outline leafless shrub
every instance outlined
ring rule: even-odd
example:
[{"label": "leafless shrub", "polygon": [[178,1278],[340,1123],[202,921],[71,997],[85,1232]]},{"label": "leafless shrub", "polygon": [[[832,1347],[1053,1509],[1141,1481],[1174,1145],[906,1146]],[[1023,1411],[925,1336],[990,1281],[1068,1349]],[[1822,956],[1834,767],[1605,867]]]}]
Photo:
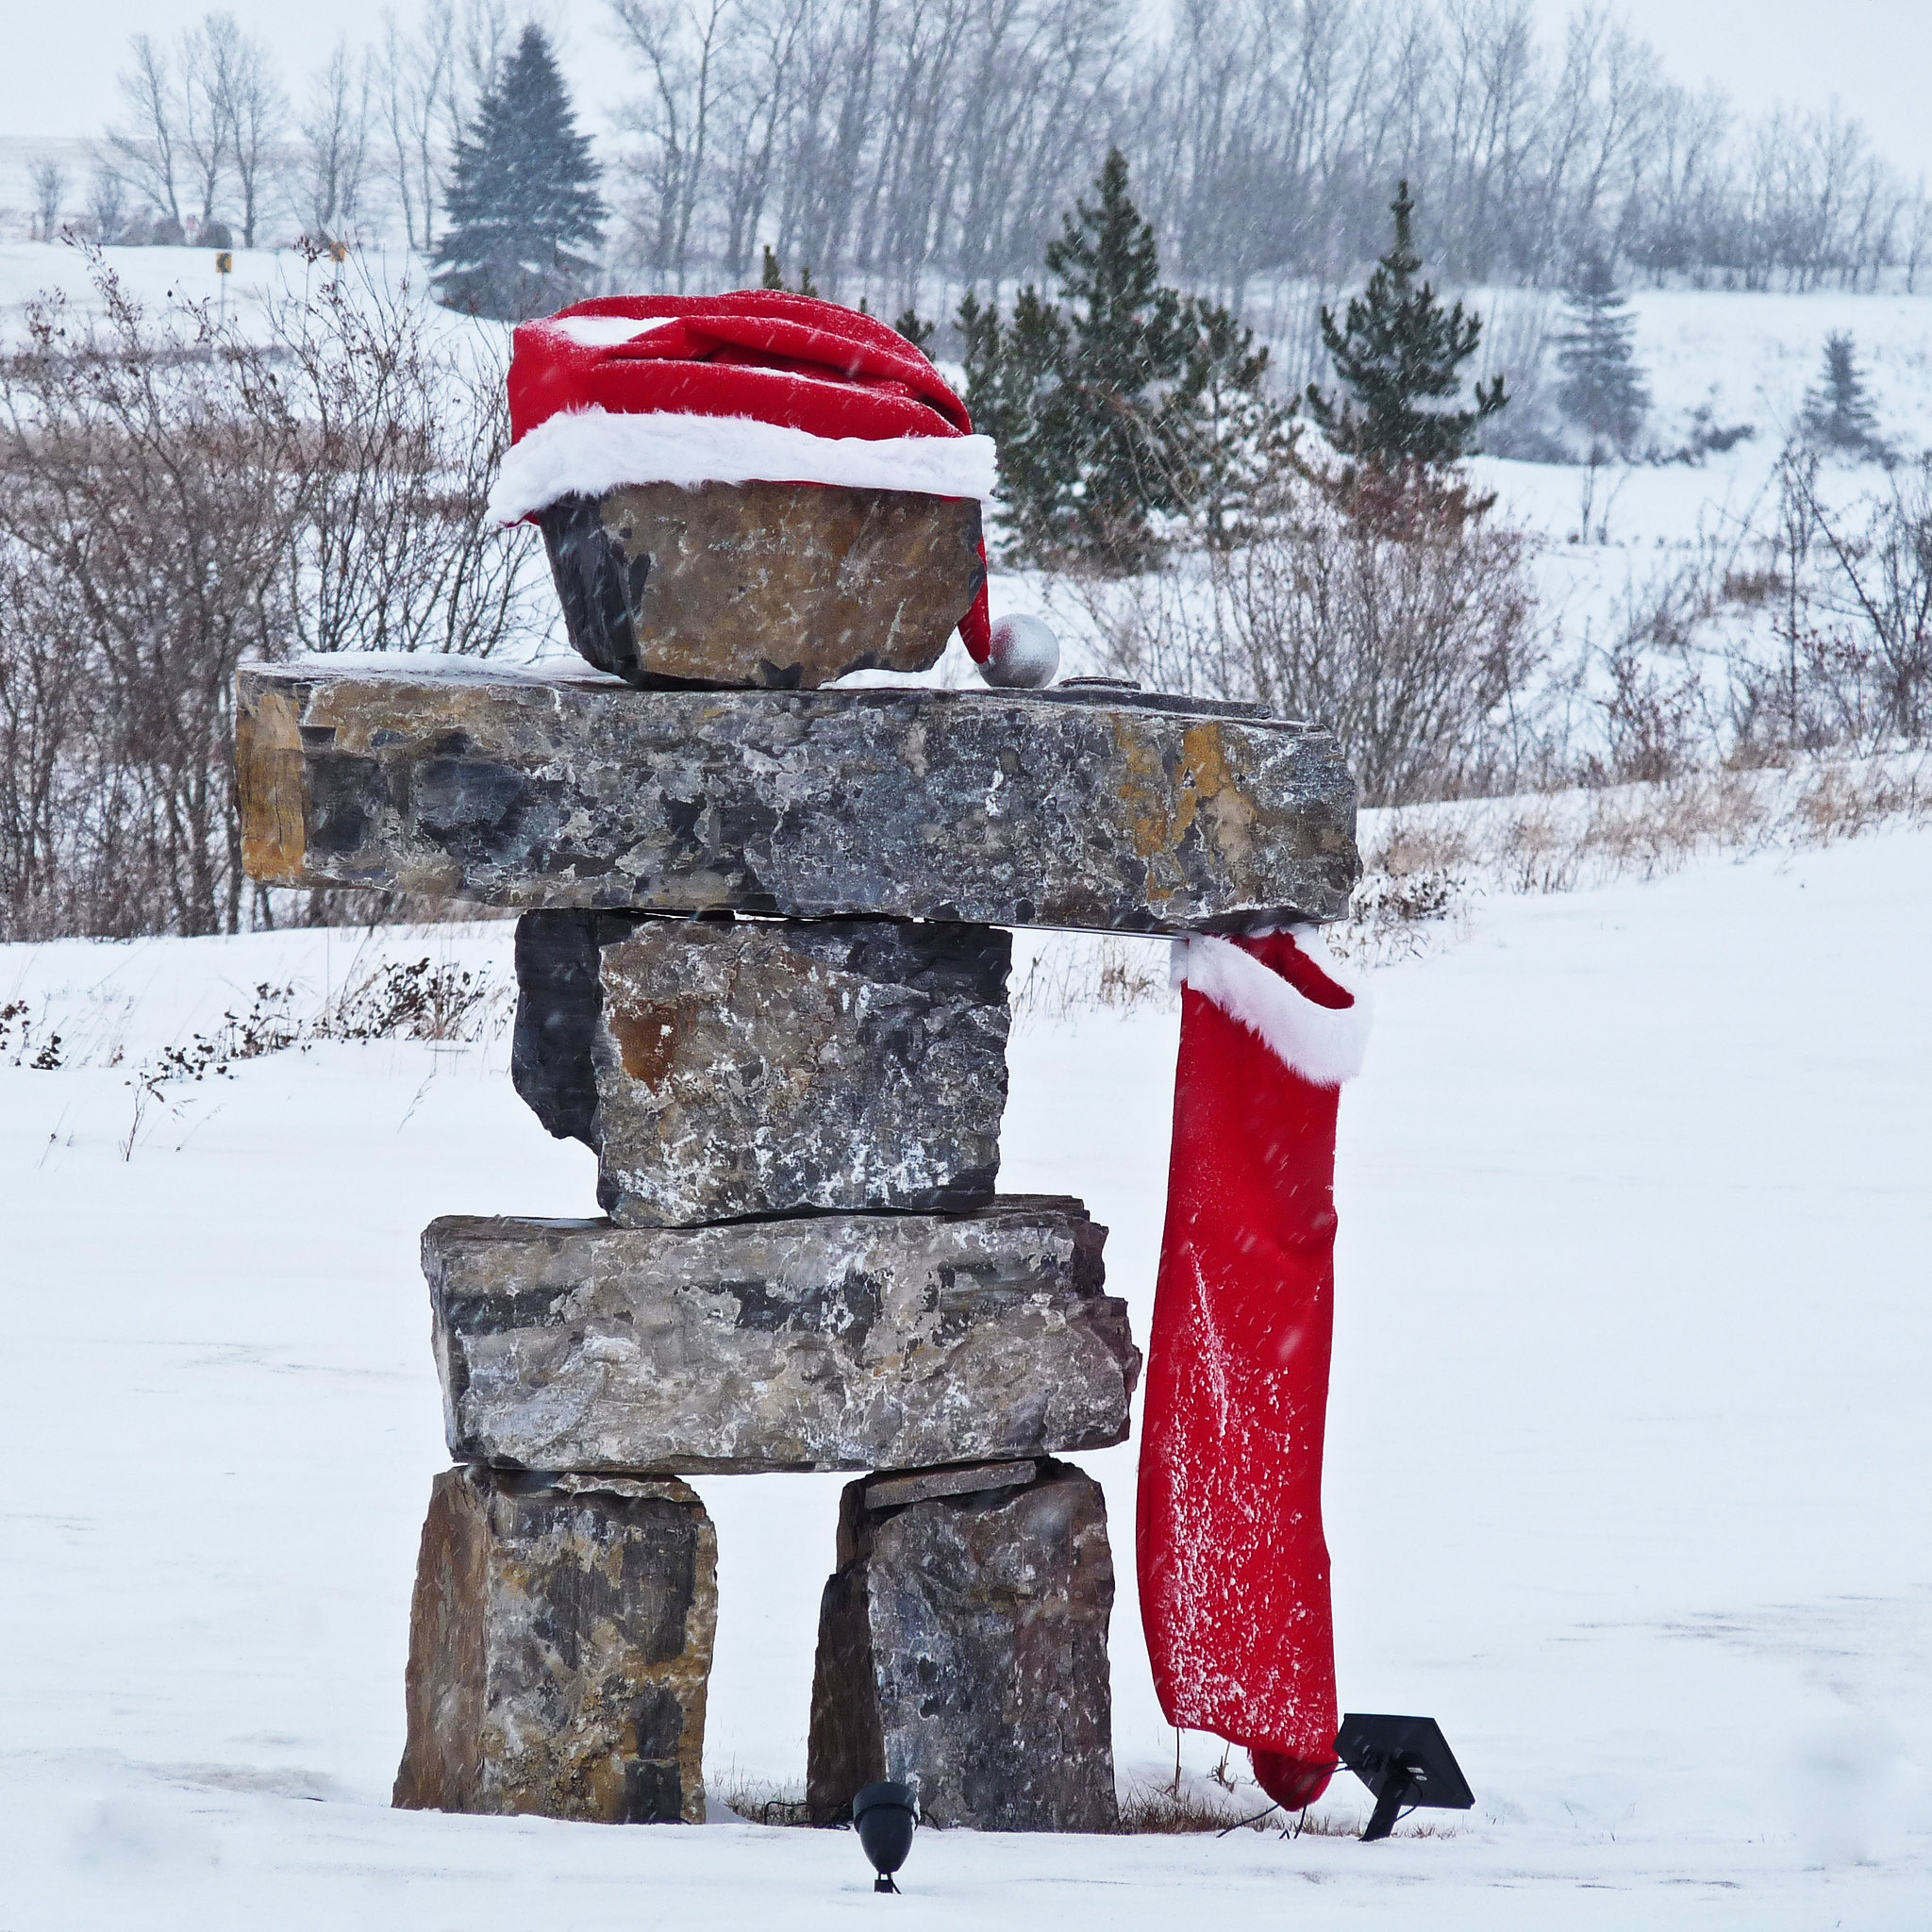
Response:
[{"label": "leafless shrub", "polygon": [[1624,640],[1607,654],[1606,666],[1611,683],[1607,694],[1599,699],[1607,743],[1607,757],[1590,758],[1588,775],[1597,783],[1653,782],[1674,777],[1695,763],[1708,738],[1702,704],[1702,681],[1693,669],[1679,667],[1674,675],[1661,673],[1633,641]]},{"label": "leafless shrub", "polygon": [[1186,571],[1137,579],[1121,588],[1091,583],[1081,590],[1113,668],[1162,690],[1258,701],[1281,716],[1307,719],[1337,730],[1366,803],[1388,806],[1479,788],[1516,767],[1524,749],[1515,706],[1539,652],[1525,538],[1471,511],[1399,521],[1359,512],[1312,491],[1245,546],[1191,560]]},{"label": "leafless shrub", "polygon": [[1932,458],[1890,471],[1884,494],[1867,497],[1849,513],[1833,509],[1819,494],[1817,456],[1794,447],[1782,459],[1775,548],[1784,569],[1773,628],[1778,652],[1769,663],[1746,648],[1732,653],[1731,699],[1738,760],[1765,763],[1793,751],[1871,753],[1903,744],[1923,744],[1932,733]]},{"label": "leafless shrub", "polygon": [[357,1041],[397,1039],[435,1042],[470,1042],[501,1026],[509,1004],[509,990],[486,973],[436,962],[425,957],[411,962],[382,960],[354,977],[312,1023],[308,1037]]},{"label": "leafless shrub", "polygon": [[276,356],[244,400],[301,458],[301,483],[282,567],[291,641],[304,651],[424,650],[486,657],[526,620],[528,539],[507,539],[482,518],[489,485],[509,441],[505,366],[497,339],[473,331],[453,339],[439,334],[407,284],[391,290],[359,274],[336,273],[301,296],[289,292],[268,306],[268,324]]},{"label": "leafless shrub", "polygon": [[[25,898],[3,908],[7,936],[40,929],[207,932],[235,926],[241,886],[240,844],[230,803],[230,684],[241,657],[280,649],[276,579],[286,538],[281,479],[294,454],[244,408],[246,350],[230,351],[206,316],[187,311],[157,329],[109,272],[96,267],[104,317],[82,318],[59,296],[27,305],[25,347],[0,364],[0,555],[24,601],[4,634],[9,671],[0,678],[9,708],[0,730],[16,738],[86,740],[69,772],[85,779],[80,824],[56,824],[52,853],[8,869],[33,877]],[[45,809],[31,797],[0,807],[0,818],[40,834]]]},{"label": "leafless shrub", "polygon": [[126,291],[97,252],[90,257],[99,316],[51,295],[26,305],[25,347],[0,360],[0,937],[236,930],[256,901],[244,897],[232,772],[232,676],[242,658],[355,646],[488,654],[522,621],[522,556],[481,523],[488,472],[505,439],[499,370],[438,346],[409,296],[333,276],[308,296],[272,303],[265,336],[181,302],[151,314]]},{"label": "leafless shrub", "polygon": [[1036,953],[1010,999],[1015,1030],[1039,1024],[1058,1024],[1089,1010],[1130,1011],[1143,1007],[1166,1005],[1172,1001],[1167,943],[1161,941],[1116,936],[1042,935]]}]

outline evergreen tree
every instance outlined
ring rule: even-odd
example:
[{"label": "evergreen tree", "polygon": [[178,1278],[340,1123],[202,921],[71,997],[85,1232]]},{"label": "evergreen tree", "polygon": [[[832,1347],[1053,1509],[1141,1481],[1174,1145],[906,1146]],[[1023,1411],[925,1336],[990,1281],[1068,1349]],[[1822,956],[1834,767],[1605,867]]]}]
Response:
[{"label": "evergreen tree", "polygon": [[1012,322],[1003,327],[996,305],[982,306],[969,291],[957,316],[962,336],[967,404],[976,428],[993,438],[999,448],[1000,491],[1013,517],[1023,549],[1046,555],[1068,542],[1066,509],[1077,485],[1059,374],[1071,352],[1072,331],[1059,310],[1029,285],[1018,291]]},{"label": "evergreen tree", "polygon": [[1097,179],[1098,206],[1076,199],[1074,215],[1063,218],[1063,235],[1046,247],[1046,263],[1073,308],[1068,347],[1048,412],[1079,486],[1078,500],[1068,504],[1079,546],[1125,568],[1145,560],[1149,512],[1175,508],[1174,484],[1158,386],[1180,376],[1188,345],[1179,293],[1161,285],[1155,235],[1128,195],[1128,168],[1121,150],[1113,149]]},{"label": "evergreen tree", "polygon": [[1267,355],[1228,311],[1188,301],[1161,282],[1156,238],[1131,200],[1126,161],[1115,149],[1097,178],[1094,203],[1080,200],[1045,255],[1065,306],[1050,302],[1032,287],[1020,291],[1010,325],[969,293],[960,308],[969,408],[1000,446],[1002,488],[1024,547],[1039,555],[1073,552],[1117,570],[1142,568],[1156,553],[1155,516],[1189,512],[1208,503],[1220,523],[1244,495],[1241,459],[1257,447],[1258,425],[1277,421],[1260,397]]},{"label": "evergreen tree", "polygon": [[[776,253],[769,244],[764,244],[761,288],[768,291],[788,291]],[[795,291],[789,291],[809,298],[819,298],[820,291],[813,281],[809,264],[801,264],[799,285]],[[859,312],[865,312],[865,302],[861,300]]]},{"label": "evergreen tree", "polygon": [[1320,314],[1323,342],[1349,396],[1338,402],[1311,384],[1307,392],[1307,410],[1340,453],[1382,473],[1451,466],[1474,451],[1474,431],[1507,403],[1502,376],[1474,386],[1474,408],[1456,411],[1439,406],[1460,391],[1462,366],[1479,346],[1481,318],[1465,314],[1460,301],[1445,310],[1426,281],[1417,288],[1414,278],[1423,262],[1413,250],[1411,225],[1414,205],[1405,179],[1391,208],[1395,219],[1395,245],[1378,263],[1362,296],[1350,298],[1344,326],[1324,305]]},{"label": "evergreen tree", "polygon": [[1593,250],[1582,260],[1565,298],[1569,325],[1557,342],[1557,361],[1565,375],[1556,397],[1565,415],[1590,434],[1593,447],[1606,442],[1627,455],[1651,404],[1634,361],[1632,339],[1636,323],[1616,285],[1611,264],[1603,252]]},{"label": "evergreen tree", "polygon": [[448,204],[449,227],[438,251],[437,296],[448,306],[502,320],[516,320],[567,303],[588,260],[572,251],[599,242],[606,210],[595,190],[597,172],[587,137],[578,132],[567,94],[542,30],[526,25],[515,52],[483,97],[468,137],[459,143]]},{"label": "evergreen tree", "polygon": [[1293,404],[1282,408],[1264,390],[1271,351],[1226,308],[1197,297],[1187,304],[1188,346],[1179,381],[1168,400],[1168,425],[1185,481],[1180,486],[1209,543],[1219,545],[1237,540],[1250,525],[1269,487],[1289,473],[1296,433]]},{"label": "evergreen tree", "polygon": [[915,307],[908,305],[892,325],[893,329],[930,359],[930,347],[938,329],[938,324],[919,318]]},{"label": "evergreen tree", "polygon": [[1802,422],[1808,441],[1845,454],[1882,459],[1890,453],[1877,432],[1876,418],[1866,389],[1864,376],[1857,365],[1854,339],[1849,333],[1835,333],[1827,337],[1824,366],[1820,386],[1807,393]]}]

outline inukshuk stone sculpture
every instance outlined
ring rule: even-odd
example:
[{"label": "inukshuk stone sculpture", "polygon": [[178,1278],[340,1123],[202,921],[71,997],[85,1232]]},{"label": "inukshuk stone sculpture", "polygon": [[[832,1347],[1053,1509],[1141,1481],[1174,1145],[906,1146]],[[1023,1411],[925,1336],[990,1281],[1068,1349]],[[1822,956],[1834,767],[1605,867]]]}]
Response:
[{"label": "inukshuk stone sculpture", "polygon": [[[816,689],[855,663],[926,669],[958,623],[999,675],[1026,675],[1038,636],[987,627],[974,480],[921,466],[918,443],[966,441],[928,364],[875,323],[797,297],[592,304],[519,332],[511,394],[525,461],[505,466],[506,515],[540,514],[575,642],[608,674],[334,658],[241,674],[238,744],[247,870],[271,885],[383,888],[519,908],[514,1081],[548,1129],[596,1149],[603,1219],[442,1219],[423,1239],[453,1470],[437,1480],[416,1582],[399,1805],[608,1820],[697,1820],[715,1590],[715,1536],[684,1474],[849,1469],[813,1686],[808,1798],[827,1822],[875,1778],[913,1781],[930,1824],[1105,1830],[1116,1821],[1106,1647],[1114,1575],[1100,1487],[1057,1456],[1122,1442],[1140,1363],[1122,1303],[1103,1292],[1102,1230],[1077,1201],[997,1195],[1011,924],[1174,934],[1338,915],[1355,880],[1354,792],[1331,737],[1262,712],[1093,687],[1022,692]],[[782,382],[865,379],[829,475],[808,467],[827,425],[751,454],[691,455],[709,344],[780,363]],[[886,405],[939,422],[891,435],[863,412]],[[663,367],[641,371],[620,352],[655,340]],[[641,441],[608,400],[665,432]],[[575,412],[529,418],[533,391]]]}]

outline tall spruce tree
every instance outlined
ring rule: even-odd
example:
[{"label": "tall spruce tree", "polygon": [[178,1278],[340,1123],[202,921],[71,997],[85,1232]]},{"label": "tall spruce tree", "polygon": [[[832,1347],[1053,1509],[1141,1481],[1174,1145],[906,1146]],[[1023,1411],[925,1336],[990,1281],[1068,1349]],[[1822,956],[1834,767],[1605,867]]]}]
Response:
[{"label": "tall spruce tree", "polygon": [[1120,149],[1113,149],[1098,178],[1096,206],[1076,198],[1075,214],[1063,218],[1062,236],[1046,247],[1045,260],[1072,308],[1066,352],[1050,412],[1080,493],[1070,505],[1080,546],[1123,568],[1135,567],[1148,555],[1150,513],[1175,507],[1175,487],[1159,386],[1180,376],[1188,346],[1178,292],[1160,284],[1158,242],[1128,193],[1128,166]]},{"label": "tall spruce tree", "polygon": [[1820,386],[1807,392],[1802,421],[1805,437],[1812,445],[1843,454],[1882,459],[1890,453],[1878,434],[1876,416],[1870,400],[1863,375],[1857,363],[1854,339],[1848,332],[1828,335]]},{"label": "tall spruce tree", "polygon": [[1242,496],[1242,462],[1260,445],[1260,421],[1274,424],[1260,392],[1267,357],[1229,312],[1189,300],[1161,282],[1156,238],[1130,197],[1127,161],[1114,149],[1097,178],[1093,203],[1081,198],[1045,256],[1062,304],[1029,287],[1020,291],[1009,325],[969,292],[958,315],[964,341],[968,404],[975,419],[1000,444],[1002,487],[1023,546],[1036,555],[1074,554],[1116,571],[1142,568],[1158,552],[1154,518],[1195,510],[1210,500],[1217,518]]},{"label": "tall spruce tree", "polygon": [[957,315],[962,338],[967,403],[976,428],[992,437],[999,448],[1000,493],[1013,520],[1021,549],[1035,555],[1047,556],[1070,543],[1068,507],[1078,480],[1072,468],[1072,441],[1058,372],[1069,356],[1072,330],[1061,311],[1030,285],[1018,291],[1011,324],[1003,325],[996,304],[982,305],[969,290]]},{"label": "tall spruce tree", "polygon": [[1265,388],[1271,352],[1230,309],[1202,298],[1191,298],[1184,308],[1189,339],[1180,377],[1168,397],[1166,426],[1179,486],[1209,545],[1233,543],[1251,529],[1274,486],[1289,474],[1296,437],[1293,401],[1283,406]]},{"label": "tall spruce tree", "polygon": [[501,320],[518,320],[568,303],[590,261],[575,251],[600,242],[606,209],[594,187],[598,173],[586,137],[577,131],[573,110],[543,31],[529,24],[493,85],[485,91],[469,134],[458,145],[448,206],[449,226],[438,252],[437,297],[447,306]]},{"label": "tall spruce tree", "polygon": [[1414,283],[1423,262],[1412,247],[1413,206],[1405,178],[1391,208],[1395,221],[1394,246],[1380,259],[1362,296],[1350,298],[1344,325],[1324,306],[1321,312],[1321,338],[1348,395],[1337,401],[1312,383],[1306,393],[1308,412],[1340,453],[1382,473],[1446,467],[1474,452],[1477,426],[1507,405],[1503,377],[1474,387],[1474,408],[1451,409],[1441,406],[1462,390],[1462,367],[1478,346],[1483,323],[1457,303],[1445,310],[1427,282]]},{"label": "tall spruce tree", "polygon": [[1557,361],[1565,376],[1556,394],[1563,413],[1590,436],[1594,450],[1607,444],[1627,455],[1641,428],[1651,400],[1635,362],[1632,341],[1636,322],[1616,284],[1612,264],[1602,251],[1592,250],[1581,259],[1565,296],[1568,325],[1557,342]]}]

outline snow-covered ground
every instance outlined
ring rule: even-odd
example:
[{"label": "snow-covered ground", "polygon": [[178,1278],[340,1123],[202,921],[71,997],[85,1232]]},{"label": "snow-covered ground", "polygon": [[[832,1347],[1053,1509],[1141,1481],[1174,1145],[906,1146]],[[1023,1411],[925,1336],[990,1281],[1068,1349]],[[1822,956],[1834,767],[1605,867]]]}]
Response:
[{"label": "snow-covered ground", "polygon": [[[1932,1555],[1927,1555],[1931,1031],[1923,1023],[1932,834],[1909,830],[1554,897],[1485,899],[1454,944],[1375,974],[1378,1036],[1342,1110],[1339,1319],[1327,1488],[1343,1708],[1434,1713],[1479,1794],[1476,1810],[1374,1848],[1325,1835],[1084,1840],[923,1833],[899,1904],[876,1907],[851,1836],[743,1824],[624,1829],[391,1812],[408,1594],[427,1483],[444,1459],[415,1236],[436,1213],[588,1211],[591,1158],[546,1137],[509,1088],[506,1043],[324,1042],[174,1087],[130,1140],[133,1073],[273,982],[304,981],[310,1005],[359,974],[356,934],[0,950],[0,999],[64,1035],[56,1071],[0,1061],[0,1298],[7,1345],[0,1723],[0,1927],[827,1926],[883,1910],[918,1925],[1334,1924],[1443,1927],[1917,1927],[1932,1902]],[[1081,1193],[1109,1227],[1109,1273],[1144,1336],[1160,1220],[1174,1016],[1153,1007],[1024,1027],[1015,1042],[1004,1186]],[[707,1756],[712,1792],[802,1780],[817,1595],[830,1565],[838,1477],[702,1480],[720,1531],[722,1614]],[[1132,1447],[1082,1458],[1108,1486],[1123,1586],[1114,1629],[1116,1745],[1124,1785],[1171,1776],[1175,1743],[1154,1705],[1131,1589]],[[383,951],[508,973],[508,924],[384,937]],[[1338,1823],[1366,1810],[1346,1776],[1323,1807]],[[1199,1776],[1221,1754],[1191,1736],[1183,1756]]]}]

